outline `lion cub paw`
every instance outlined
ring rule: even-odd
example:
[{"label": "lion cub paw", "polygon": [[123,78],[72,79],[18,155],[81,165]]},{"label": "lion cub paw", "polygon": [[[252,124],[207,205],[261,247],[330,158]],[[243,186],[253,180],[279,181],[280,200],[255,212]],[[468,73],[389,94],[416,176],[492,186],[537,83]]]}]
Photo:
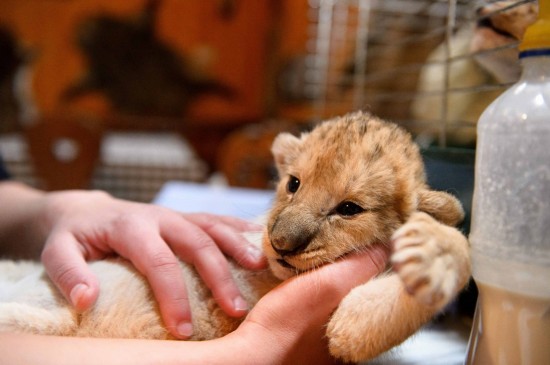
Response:
[{"label": "lion cub paw", "polygon": [[426,213],[418,212],[413,214],[407,222],[395,232],[392,238],[394,250],[391,260],[394,270],[400,277],[408,293],[414,296],[419,302],[437,309],[443,308],[455,295],[461,280],[461,272],[468,269],[459,267],[465,262],[464,258],[467,254],[463,249],[464,243],[460,234],[455,228],[441,224]]},{"label": "lion cub paw", "polygon": [[399,279],[394,280],[394,285],[391,284],[392,277],[381,279],[374,279],[367,283],[353,289],[341,302],[328,323],[326,333],[329,340],[329,350],[332,355],[346,362],[354,363],[372,358],[389,349],[393,344],[391,338],[394,331],[388,329],[388,319],[392,314],[387,311],[394,306],[387,304],[397,295],[395,289],[399,284]]}]

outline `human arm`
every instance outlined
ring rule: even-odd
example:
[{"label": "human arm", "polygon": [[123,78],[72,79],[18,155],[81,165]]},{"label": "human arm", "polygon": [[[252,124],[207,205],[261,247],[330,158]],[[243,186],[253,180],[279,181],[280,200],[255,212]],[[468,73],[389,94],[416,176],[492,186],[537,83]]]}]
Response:
[{"label": "human arm", "polygon": [[19,259],[33,259],[38,260],[43,247],[44,239],[43,226],[40,222],[39,213],[40,208],[38,203],[42,198],[44,193],[38,190],[33,189],[23,184],[9,180],[0,181],[0,200],[1,204],[0,215],[0,256]]},{"label": "human arm", "polygon": [[225,337],[210,341],[196,342],[74,338],[41,336],[22,334],[0,333],[0,364],[73,364],[77,358],[79,364],[129,364],[133,365],[157,363],[170,364],[224,364],[231,363],[247,365],[266,364],[328,364],[336,362],[328,354],[324,329],[330,315],[344,296],[354,287],[368,280],[384,270],[389,252],[377,248],[366,254],[356,255],[288,280],[261,299],[238,329]]},{"label": "human arm", "polygon": [[30,258],[38,258],[41,252],[42,260],[49,275],[65,296],[77,309],[84,310],[94,303],[99,293],[99,283],[87,266],[86,261],[100,259],[113,254],[118,254],[130,260],[138,270],[146,276],[158,301],[165,324],[176,337],[184,338],[190,334],[191,316],[184,282],[176,256],[193,265],[213,292],[221,308],[231,316],[241,316],[247,312],[247,307],[232,279],[224,253],[235,258],[238,262],[251,269],[264,267],[265,259],[239,234],[244,231],[259,230],[259,226],[234,218],[203,214],[182,214],[157,206],[120,200],[102,192],[92,191],[69,191],[46,193],[12,181],[0,182],[0,199],[2,206],[0,213],[0,253],[21,253],[30,248]]}]

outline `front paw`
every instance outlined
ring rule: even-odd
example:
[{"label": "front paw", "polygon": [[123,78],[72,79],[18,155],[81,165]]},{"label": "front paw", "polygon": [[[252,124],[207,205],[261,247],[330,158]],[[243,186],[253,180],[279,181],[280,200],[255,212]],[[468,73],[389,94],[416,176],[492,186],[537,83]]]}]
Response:
[{"label": "front paw", "polygon": [[332,355],[346,362],[357,362],[369,360],[396,346],[409,336],[420,327],[419,320],[415,308],[400,300],[402,289],[400,279],[394,274],[381,276],[353,289],[341,302],[328,323],[326,332],[329,343],[329,350]]},{"label": "front paw", "polygon": [[327,337],[329,340],[329,348],[332,355],[346,362],[357,362],[365,358],[362,352],[363,343],[368,343],[368,331],[364,332],[370,327],[368,323],[372,313],[363,313],[361,302],[368,299],[362,298],[361,289],[358,287],[351,291],[343,300],[331,318],[327,326]]},{"label": "front paw", "polygon": [[428,306],[441,309],[451,300],[465,282],[465,276],[469,276],[469,264],[466,238],[454,228],[444,225],[425,213],[419,212],[413,214],[407,222],[392,235],[394,250],[391,260],[394,270],[400,277],[408,293],[415,297],[418,301]]}]

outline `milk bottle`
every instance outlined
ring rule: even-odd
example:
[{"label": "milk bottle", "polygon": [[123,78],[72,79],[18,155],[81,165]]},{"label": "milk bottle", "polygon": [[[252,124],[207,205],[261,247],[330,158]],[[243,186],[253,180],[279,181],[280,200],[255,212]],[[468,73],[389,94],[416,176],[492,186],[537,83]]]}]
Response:
[{"label": "milk bottle", "polygon": [[539,20],[528,29],[520,46],[520,59],[523,69],[521,79],[492,103],[481,116],[478,125],[475,180],[470,241],[472,250],[473,276],[479,289],[479,295],[466,364],[486,365],[491,364],[530,365],[550,364],[550,0],[540,0],[539,5]]}]

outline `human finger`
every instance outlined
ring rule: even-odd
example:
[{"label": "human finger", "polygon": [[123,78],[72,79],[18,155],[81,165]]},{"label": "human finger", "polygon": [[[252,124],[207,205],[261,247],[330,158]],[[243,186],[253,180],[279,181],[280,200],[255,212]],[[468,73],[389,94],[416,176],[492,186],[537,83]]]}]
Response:
[{"label": "human finger", "polygon": [[258,231],[263,229],[263,225],[247,220],[231,216],[221,215],[206,213],[183,213],[183,216],[197,225],[204,227],[219,222],[223,223],[231,227],[240,232],[254,231]]},{"label": "human finger", "polygon": [[119,221],[117,226],[109,237],[109,246],[117,253],[131,262],[139,272],[145,276],[158,303],[162,318],[167,329],[177,338],[186,339],[192,335],[192,326],[191,313],[185,281],[179,261],[168,245],[159,234],[158,227],[150,222],[141,222],[135,219],[131,220]]},{"label": "human finger", "polygon": [[213,296],[224,312],[233,317],[240,317],[247,313],[248,309],[248,305],[242,296],[232,276],[227,258],[222,253],[213,238],[198,226],[179,216],[179,220],[172,222],[168,219],[163,219],[162,224],[167,226],[162,227],[161,230],[163,237],[182,260],[193,265],[206,285],[212,292]]},{"label": "human finger", "polygon": [[387,262],[389,253],[387,248],[376,247],[369,252],[348,257],[333,264],[323,266],[317,270],[294,277],[284,282],[261,299],[234,334],[250,343],[260,340],[259,347],[263,343],[276,343],[280,345],[267,348],[274,352],[269,358],[277,358],[277,363],[300,363],[333,364],[338,362],[329,355],[325,327],[330,315],[342,299],[352,288],[369,280],[384,270]]},{"label": "human finger", "polygon": [[[247,319],[254,321],[258,320],[262,321],[267,319],[277,323],[282,328],[295,328],[301,324],[305,326],[309,322],[303,319],[307,317],[309,321],[314,321],[314,317],[325,319],[334,309],[345,295],[356,286],[369,280],[383,271],[388,261],[389,249],[381,246],[375,246],[366,253],[355,254],[331,264],[322,266],[318,269],[292,278],[286,281],[262,298],[260,302],[251,312]],[[261,303],[269,303],[269,307],[258,305]]]},{"label": "human finger", "polygon": [[81,312],[91,307],[97,299],[99,292],[99,283],[96,277],[90,269],[85,259],[82,247],[71,233],[67,232],[62,234],[54,234],[49,237],[45,245],[41,255],[41,260],[48,275],[67,300],[71,303],[76,310]]},{"label": "human finger", "polygon": [[200,214],[185,215],[184,217],[198,226],[210,236],[216,243],[222,252],[231,257],[242,266],[251,269],[261,269],[266,267],[267,261],[261,249],[261,237],[265,228],[261,225],[245,221],[237,218],[226,216],[220,216],[200,213]]}]

